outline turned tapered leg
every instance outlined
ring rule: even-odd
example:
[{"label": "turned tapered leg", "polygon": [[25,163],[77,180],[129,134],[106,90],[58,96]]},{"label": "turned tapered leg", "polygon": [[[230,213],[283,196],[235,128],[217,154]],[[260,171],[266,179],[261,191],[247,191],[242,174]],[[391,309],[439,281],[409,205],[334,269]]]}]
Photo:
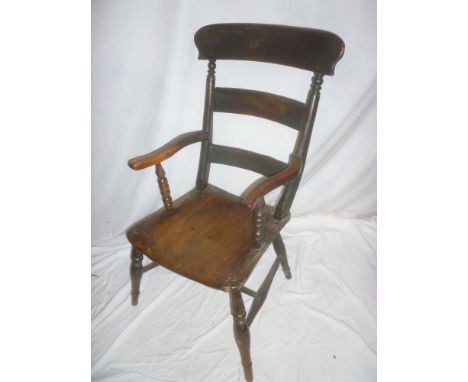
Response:
[{"label": "turned tapered leg", "polygon": [[142,277],[143,271],[142,261],[143,259],[143,254],[133,247],[132,246],[131,255],[130,275],[131,279],[131,301],[134,306],[138,304],[138,299],[140,291],[140,285]]},{"label": "turned tapered leg", "polygon": [[273,245],[278,258],[280,261],[280,263],[286,278],[291,279],[292,277],[290,268],[287,257],[286,252],[285,245],[279,233],[274,240]]},{"label": "turned tapered leg", "polygon": [[240,354],[245,376],[247,382],[253,381],[252,363],[250,356],[250,333],[246,318],[246,312],[240,289],[234,289],[230,291],[230,302],[231,312],[234,322],[234,335]]}]

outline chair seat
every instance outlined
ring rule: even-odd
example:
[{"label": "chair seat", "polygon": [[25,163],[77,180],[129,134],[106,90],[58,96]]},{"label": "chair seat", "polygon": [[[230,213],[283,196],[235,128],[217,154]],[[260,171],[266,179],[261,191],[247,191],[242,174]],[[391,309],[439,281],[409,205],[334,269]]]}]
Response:
[{"label": "chair seat", "polygon": [[170,210],[161,209],[147,216],[130,227],[127,232],[127,237],[134,247],[162,266],[193,280],[214,288],[222,289],[234,284],[240,285],[247,279],[265,249],[283,225],[273,221],[273,207],[267,207],[266,220],[265,245],[259,250],[254,249],[254,236],[255,224],[253,211],[239,202],[240,198],[210,184],[203,192],[191,191],[174,201],[174,207]]}]

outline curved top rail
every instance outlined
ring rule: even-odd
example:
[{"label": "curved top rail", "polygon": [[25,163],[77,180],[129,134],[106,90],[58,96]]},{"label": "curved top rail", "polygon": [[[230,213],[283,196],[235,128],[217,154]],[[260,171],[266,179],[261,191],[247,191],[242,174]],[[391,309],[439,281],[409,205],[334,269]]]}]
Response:
[{"label": "curved top rail", "polygon": [[205,26],[197,31],[194,38],[199,52],[199,59],[207,59],[211,60],[222,59],[244,60],[274,63],[322,73],[328,75],[333,75],[336,63],[340,60],[344,52],[344,43],[342,39],[333,33],[323,30],[279,25],[261,24],[215,24]]}]

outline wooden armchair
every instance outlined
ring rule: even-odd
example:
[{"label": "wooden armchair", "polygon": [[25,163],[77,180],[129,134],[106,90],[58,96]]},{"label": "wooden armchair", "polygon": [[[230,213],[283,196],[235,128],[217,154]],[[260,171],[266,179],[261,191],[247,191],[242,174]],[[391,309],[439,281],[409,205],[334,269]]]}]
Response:
[{"label": "wooden armchair", "polygon": [[[253,381],[249,327],[265,300],[274,276],[280,265],[286,277],[291,278],[285,247],[280,232],[290,218],[289,212],[301,178],[317,109],[324,75],[333,75],[335,66],[344,53],[344,43],[337,35],[321,30],[274,25],[248,24],[219,24],[202,27],[195,35],[195,42],[199,52],[199,59],[209,60],[202,130],[182,134],[151,153],[131,159],[128,163],[133,170],[140,170],[154,165],[164,207],[132,225],[127,232],[127,237],[132,245],[131,262],[132,304],[137,305],[140,283],[143,273],[159,265],[204,285],[229,293],[235,340],[239,349],[246,380]],[[314,72],[306,103],[268,93],[250,90],[215,87],[215,67],[218,59],[248,60],[285,65]],[[297,130],[296,144],[287,163],[246,150],[218,145],[212,142],[213,112],[236,113],[265,118]],[[168,181],[161,163],[186,146],[201,141],[201,149],[197,179],[195,188],[176,200],[172,201]],[[235,166],[256,172],[264,176],[248,187],[240,198],[208,183],[211,163]],[[257,263],[271,243],[277,255],[265,280],[256,292],[244,285]],[[284,187],[275,207],[264,204],[264,196],[277,187]],[[253,302],[247,315],[241,293],[253,296]],[[146,266],[142,266],[143,254],[153,261]]]}]

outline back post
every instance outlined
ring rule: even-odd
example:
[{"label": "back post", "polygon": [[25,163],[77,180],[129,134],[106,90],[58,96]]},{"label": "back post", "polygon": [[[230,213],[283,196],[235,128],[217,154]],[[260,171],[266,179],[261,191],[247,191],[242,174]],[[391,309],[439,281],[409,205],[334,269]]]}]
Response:
[{"label": "back post", "polygon": [[212,129],[213,121],[213,96],[215,85],[215,78],[216,60],[210,59],[208,63],[208,72],[206,80],[205,103],[204,107],[203,124],[202,130],[207,133],[206,138],[202,141],[201,146],[199,165],[196,183],[196,191],[202,191],[207,187],[210,169],[209,152],[209,148],[212,143],[213,127]]},{"label": "back post", "polygon": [[307,156],[309,145],[320,98],[321,87],[323,83],[323,73],[314,73],[311,83],[306,102],[306,108],[301,129],[297,137],[293,153],[301,157],[302,163],[301,170],[293,180],[285,186],[275,208],[275,219],[282,219],[288,216],[301,179]]}]

